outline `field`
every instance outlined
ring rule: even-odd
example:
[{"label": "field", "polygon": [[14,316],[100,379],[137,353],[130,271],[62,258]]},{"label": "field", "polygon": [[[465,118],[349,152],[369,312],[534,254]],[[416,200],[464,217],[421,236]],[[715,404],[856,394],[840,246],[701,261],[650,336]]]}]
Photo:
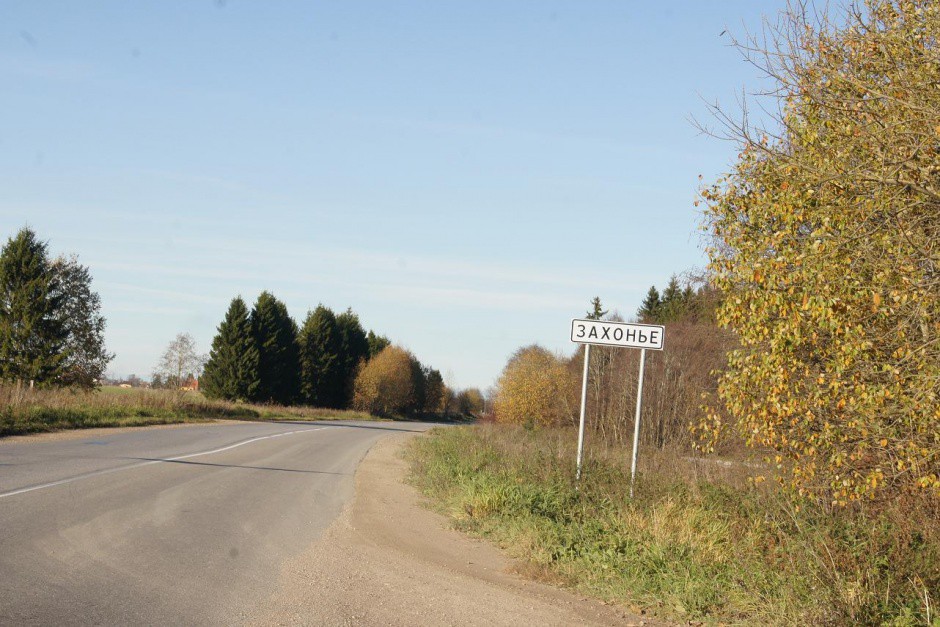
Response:
[{"label": "field", "polygon": [[129,389],[107,386],[95,391],[88,392],[66,389],[32,389],[8,385],[0,387],[0,436],[80,428],[134,426],[191,422],[201,422],[218,419],[267,420],[292,419],[325,420],[332,419],[375,420],[373,416],[366,413],[305,407],[288,407],[269,405],[255,405],[208,400],[200,392],[167,390]]},{"label": "field", "polygon": [[434,431],[414,441],[409,452],[413,482],[462,530],[494,540],[524,563],[527,575],[576,588],[581,592],[673,620],[730,624],[855,624],[940,625],[940,508],[935,501],[898,501],[875,507],[825,510],[784,497],[772,482],[749,482],[749,475],[766,469],[742,459],[723,464],[692,458],[682,449],[642,449],[636,499],[629,499],[629,447],[592,448],[580,488],[574,484],[574,431],[481,425]]}]

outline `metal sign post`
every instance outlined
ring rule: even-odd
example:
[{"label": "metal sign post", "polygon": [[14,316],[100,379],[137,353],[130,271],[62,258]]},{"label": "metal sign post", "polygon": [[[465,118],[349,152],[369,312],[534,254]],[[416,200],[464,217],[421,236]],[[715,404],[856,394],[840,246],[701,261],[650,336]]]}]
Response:
[{"label": "metal sign post", "polygon": [[665,327],[661,325],[634,324],[584,319],[572,319],[571,341],[585,345],[585,349],[578,443],[576,481],[580,481],[582,468],[590,346],[594,344],[619,347],[641,349],[639,370],[631,471],[630,497],[633,498],[637,464],[646,350],[663,350],[664,346]]},{"label": "metal sign post", "polygon": [[587,389],[590,349],[590,344],[585,345],[583,374],[580,411],[580,417],[578,439],[577,460],[576,481],[580,481],[582,464],[585,422],[586,404]]},{"label": "metal sign post", "polygon": [[637,398],[633,444],[631,471],[630,498],[634,498],[634,488],[638,455],[638,446],[640,430],[640,425],[645,364],[646,349],[641,349],[639,366]]}]

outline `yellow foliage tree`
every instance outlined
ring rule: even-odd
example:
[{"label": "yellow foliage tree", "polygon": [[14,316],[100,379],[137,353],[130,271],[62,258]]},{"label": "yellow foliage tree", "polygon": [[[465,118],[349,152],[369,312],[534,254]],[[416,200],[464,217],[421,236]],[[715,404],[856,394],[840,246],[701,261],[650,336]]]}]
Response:
[{"label": "yellow foliage tree", "polygon": [[518,350],[509,360],[498,382],[495,403],[495,415],[498,422],[529,425],[557,425],[572,419],[570,399],[576,383],[572,379],[564,362],[542,347],[533,345]]},{"label": "yellow foliage tree", "polygon": [[363,365],[360,369],[355,380],[353,402],[355,409],[378,414],[399,414],[408,410],[413,403],[414,387],[412,368],[412,356],[407,350],[391,344],[385,348],[377,355]]},{"label": "yellow foliage tree", "polygon": [[[737,428],[752,445],[773,449],[777,463],[799,492],[840,504],[908,491],[940,495],[940,134],[940,4],[930,0],[870,0],[840,24],[793,10],[772,35],[773,46],[761,58],[781,100],[778,137],[740,125],[731,127],[743,147],[733,172],[702,193],[707,204],[706,227],[714,238],[709,253],[716,284],[727,294],[718,319],[737,333],[741,347],[731,353],[718,393]],[[706,448],[726,426],[717,411],[697,426]]]}]

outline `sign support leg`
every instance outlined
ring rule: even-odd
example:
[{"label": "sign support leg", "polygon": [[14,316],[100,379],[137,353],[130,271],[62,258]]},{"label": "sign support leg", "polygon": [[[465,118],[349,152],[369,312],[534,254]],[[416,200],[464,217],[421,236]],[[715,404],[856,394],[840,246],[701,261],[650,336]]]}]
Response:
[{"label": "sign support leg", "polygon": [[646,349],[641,349],[639,367],[638,386],[633,445],[631,471],[630,498],[634,498],[634,487],[636,474],[638,454],[638,446],[639,440],[642,399]]},{"label": "sign support leg", "polygon": [[591,344],[584,344],[584,363],[581,396],[580,417],[577,454],[577,462],[576,481],[580,481],[582,466],[584,436],[588,374],[590,350]]}]

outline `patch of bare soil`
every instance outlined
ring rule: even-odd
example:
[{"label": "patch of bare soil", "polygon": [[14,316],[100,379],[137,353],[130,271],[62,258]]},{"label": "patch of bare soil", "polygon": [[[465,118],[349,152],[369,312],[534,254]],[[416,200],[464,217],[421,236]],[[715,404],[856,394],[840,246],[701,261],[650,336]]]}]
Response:
[{"label": "patch of bare soil", "polygon": [[450,529],[447,519],[420,506],[421,498],[415,489],[405,484],[406,465],[398,454],[407,435],[386,437],[373,447],[356,472],[356,497],[320,539],[283,567],[277,592],[245,618],[246,624],[267,625],[653,625],[652,621],[542,583],[527,581],[518,575],[520,568],[491,545]]}]

